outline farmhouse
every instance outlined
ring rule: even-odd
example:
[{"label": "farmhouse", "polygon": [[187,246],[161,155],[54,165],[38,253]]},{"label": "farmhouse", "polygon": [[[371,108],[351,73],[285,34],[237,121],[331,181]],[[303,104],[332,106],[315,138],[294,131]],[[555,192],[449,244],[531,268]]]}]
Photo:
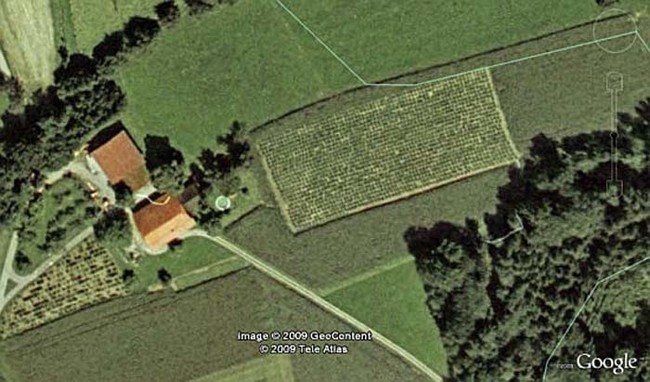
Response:
[{"label": "farmhouse", "polygon": [[133,191],[138,190],[149,183],[149,176],[145,165],[145,161],[140,151],[122,124],[118,122],[103,130],[94,137],[89,143],[87,148],[89,164],[92,168],[101,170],[106,176],[112,186],[122,183],[129,187]]},{"label": "farmhouse", "polygon": [[163,194],[146,202],[134,210],[134,218],[136,226],[142,237],[145,243],[153,249],[161,249],[169,243],[175,240],[183,233],[193,228],[196,224],[194,220],[187,212],[179,200],[167,194]]}]

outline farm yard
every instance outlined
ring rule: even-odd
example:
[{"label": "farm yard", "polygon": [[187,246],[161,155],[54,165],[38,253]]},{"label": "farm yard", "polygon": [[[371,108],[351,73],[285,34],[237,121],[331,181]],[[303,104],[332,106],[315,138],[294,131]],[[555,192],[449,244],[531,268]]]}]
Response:
[{"label": "farm yard", "polygon": [[[237,331],[286,330],[298,328],[323,331],[351,329],[339,321],[256,271],[244,270],[179,293],[163,293],[131,296],[115,300],[62,319],[44,327],[7,340],[0,347],[0,364],[6,365],[7,375],[17,380],[48,381],[93,380],[99,369],[106,380],[135,381],[147,380],[166,381],[191,380],[259,358],[258,342],[236,342]],[[347,355],[318,356],[308,355],[291,355],[291,363],[294,379],[298,381],[315,379],[344,380],[405,380],[417,382],[428,380],[374,342],[342,342],[350,347]],[[138,348],[138,357],[132,357],[133,345]]]},{"label": "farm yard", "polygon": [[43,6],[43,1],[33,0],[5,0],[0,3],[0,47],[13,74],[21,79],[25,88],[30,92],[40,87],[44,87],[50,83],[53,77],[53,72],[58,60],[55,44],[51,10],[49,6]]},{"label": "farm yard", "polygon": [[105,249],[98,245],[92,235],[73,248],[57,262],[51,266],[16,296],[0,314],[0,329],[1,337],[5,338],[34,328],[89,306],[114,298],[126,295],[126,290],[121,279],[119,270],[112,257]]},{"label": "farm yard", "polygon": [[492,86],[489,72],[481,71],[444,81],[393,94],[329,115],[321,111],[320,117],[297,126],[272,127],[257,132],[256,141],[263,157],[276,196],[292,230],[301,231],[353,213],[413,195],[485,171],[517,162],[518,154],[512,144]]}]

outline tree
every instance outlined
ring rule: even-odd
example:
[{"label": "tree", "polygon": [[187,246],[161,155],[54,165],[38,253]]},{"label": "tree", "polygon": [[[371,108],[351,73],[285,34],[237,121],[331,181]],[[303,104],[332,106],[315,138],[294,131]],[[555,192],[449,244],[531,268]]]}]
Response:
[{"label": "tree", "polygon": [[164,268],[160,268],[157,273],[158,277],[159,280],[165,285],[169,284],[169,283],[172,279],[172,275]]},{"label": "tree", "polygon": [[143,17],[136,17],[131,18],[124,26],[124,33],[125,43],[128,48],[140,47],[150,42],[160,31],[160,26],[157,20]]},{"label": "tree", "polygon": [[125,284],[129,284],[134,280],[135,276],[135,272],[131,269],[124,269],[121,276],[122,280]]},{"label": "tree", "polygon": [[173,24],[180,16],[180,11],[178,7],[173,0],[168,0],[160,3],[155,6],[155,11],[158,19],[162,25],[166,25]]},{"label": "tree", "polygon": [[145,149],[145,157],[147,170],[152,171],[161,166],[170,165],[174,163],[179,164],[184,164],[184,159],[182,153],[171,145],[168,137],[150,135],[146,135],[144,139]]},{"label": "tree", "polygon": [[112,247],[117,246],[125,247],[129,245],[131,240],[131,228],[127,214],[122,208],[113,207],[106,211],[93,226],[95,234],[98,240],[107,244]]},{"label": "tree", "polygon": [[212,9],[214,5],[205,0],[184,0],[190,11],[190,15],[197,15]]},{"label": "tree", "polygon": [[23,271],[29,267],[32,263],[30,259],[24,252],[20,250],[16,252],[14,259],[15,266],[18,271]]}]

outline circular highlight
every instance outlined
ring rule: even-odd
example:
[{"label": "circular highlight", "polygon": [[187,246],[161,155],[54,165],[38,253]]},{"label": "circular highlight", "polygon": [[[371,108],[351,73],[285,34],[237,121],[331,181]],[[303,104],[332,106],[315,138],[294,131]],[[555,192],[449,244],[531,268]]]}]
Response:
[{"label": "circular highlight", "polygon": [[[603,11],[593,22],[592,34],[593,40],[599,48],[605,52],[612,54],[619,54],[628,51],[636,42],[638,38],[638,25],[632,14],[620,8],[614,8]],[[625,15],[630,28],[626,28],[629,34],[626,36],[622,34],[618,37],[606,34],[599,29],[603,20],[609,18],[618,16],[616,15]],[[616,48],[611,46],[614,40],[618,40],[624,38],[630,40],[630,42],[620,47]],[[609,36],[612,38],[608,40]]]},{"label": "circular highlight", "polygon": [[225,211],[231,208],[232,204],[231,200],[227,196],[221,195],[215,199],[215,208],[220,211]]}]

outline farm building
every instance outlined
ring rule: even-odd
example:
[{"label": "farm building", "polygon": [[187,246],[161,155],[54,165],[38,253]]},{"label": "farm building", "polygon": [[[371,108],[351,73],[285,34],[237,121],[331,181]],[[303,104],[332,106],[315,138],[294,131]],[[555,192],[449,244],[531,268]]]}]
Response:
[{"label": "farm building", "polygon": [[194,227],[197,224],[187,212],[179,200],[166,194],[162,194],[151,201],[146,202],[141,206],[135,208],[134,215],[135,223],[145,243],[153,249],[160,249],[169,243],[179,238],[180,235]]},{"label": "farm building", "polygon": [[118,122],[103,130],[99,133],[89,142],[87,150],[89,163],[91,167],[101,170],[106,176],[112,186],[123,183],[133,191],[138,190],[149,183],[149,175],[145,165],[145,160],[139,149],[122,124]]}]

